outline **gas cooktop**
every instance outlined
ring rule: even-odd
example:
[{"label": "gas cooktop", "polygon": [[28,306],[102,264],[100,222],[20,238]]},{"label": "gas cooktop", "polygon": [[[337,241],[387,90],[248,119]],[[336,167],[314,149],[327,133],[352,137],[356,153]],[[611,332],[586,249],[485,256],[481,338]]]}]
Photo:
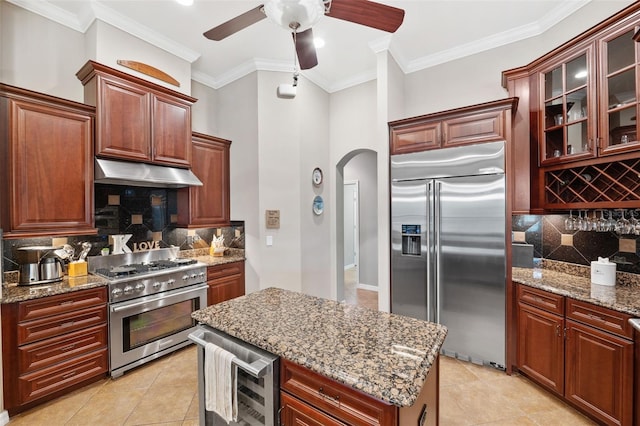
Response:
[{"label": "gas cooktop", "polygon": [[102,276],[106,278],[115,279],[131,276],[135,276],[158,272],[178,268],[183,266],[194,265],[198,263],[195,259],[177,258],[179,259],[165,260],[157,260],[146,263],[136,263],[98,268],[93,271],[94,274]]}]

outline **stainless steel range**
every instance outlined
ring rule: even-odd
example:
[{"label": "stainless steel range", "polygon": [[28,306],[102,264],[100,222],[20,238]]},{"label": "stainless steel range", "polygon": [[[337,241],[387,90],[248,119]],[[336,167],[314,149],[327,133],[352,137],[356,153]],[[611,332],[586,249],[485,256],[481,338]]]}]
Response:
[{"label": "stainless steel range", "polygon": [[109,282],[110,373],[113,378],[121,376],[125,371],[169,353],[190,343],[187,335],[195,329],[196,323],[191,317],[191,312],[206,307],[207,299],[206,265],[191,259],[177,259],[178,247],[117,255],[89,257],[88,262],[89,272],[107,278]]}]

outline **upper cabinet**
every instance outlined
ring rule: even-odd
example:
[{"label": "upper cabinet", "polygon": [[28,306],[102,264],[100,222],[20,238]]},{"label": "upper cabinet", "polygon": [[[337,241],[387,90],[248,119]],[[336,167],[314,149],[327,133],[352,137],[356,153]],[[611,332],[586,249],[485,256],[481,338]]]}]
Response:
[{"label": "upper cabinet", "polygon": [[[510,130],[506,124],[511,122],[504,117],[504,106],[499,102],[491,102],[412,118],[399,120],[389,123],[390,129],[390,155],[409,153],[475,143],[505,140]],[[506,102],[511,103],[512,99]]]},{"label": "upper cabinet", "polygon": [[202,181],[203,185],[179,189],[178,194],[178,226],[195,227],[199,228],[229,226],[230,222],[230,148],[231,142],[223,139],[194,132],[191,146],[193,159],[192,168],[193,173]]},{"label": "upper cabinet", "polygon": [[551,60],[536,73],[539,89],[537,93],[539,101],[539,132],[541,164],[551,164],[567,160],[573,161],[595,156],[595,111],[593,107],[595,103],[594,64],[594,46],[590,44],[585,48],[581,48]]},{"label": "upper cabinet", "polygon": [[93,146],[94,108],[88,106],[10,86],[0,84],[0,197],[0,226],[5,230],[4,238],[21,238],[58,235],[87,235],[96,233],[93,217]]},{"label": "upper cabinet", "polygon": [[600,208],[639,208],[640,200],[635,183],[640,172],[640,143],[638,136],[640,46],[635,36],[640,28],[640,3],[636,2],[625,9],[529,64],[503,73],[503,84],[511,96],[528,97],[530,102],[519,104],[519,114],[527,119],[514,122],[515,144],[530,143],[531,173],[531,195],[530,212],[557,210]]},{"label": "upper cabinet", "polygon": [[633,37],[638,28],[638,24],[625,24],[611,29],[606,36],[599,41],[600,60],[599,65],[599,84],[600,104],[599,125],[600,147],[602,155],[615,154],[640,149],[640,142],[637,137],[637,119],[639,106],[637,94],[638,90],[638,68],[640,64],[640,43],[635,42]]},{"label": "upper cabinet", "polygon": [[196,99],[95,62],[90,61],[76,74],[85,87],[85,102],[96,107],[97,122],[96,135],[96,152],[97,156],[188,168],[191,164],[191,107]]}]

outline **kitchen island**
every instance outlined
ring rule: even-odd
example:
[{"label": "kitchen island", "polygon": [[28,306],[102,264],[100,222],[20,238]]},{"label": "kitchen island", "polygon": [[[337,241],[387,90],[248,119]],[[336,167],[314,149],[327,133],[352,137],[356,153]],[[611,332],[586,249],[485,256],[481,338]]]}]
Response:
[{"label": "kitchen island", "polygon": [[[447,333],[446,327],[437,324],[310,296],[277,288],[269,288],[194,312],[191,316],[201,323],[283,358],[283,365],[293,365],[332,382],[335,386],[347,388],[389,407],[394,411],[393,424],[415,423],[418,418],[433,419],[424,424],[437,424],[437,409],[438,355]],[[288,377],[281,373],[281,384],[285,390]],[[320,400],[327,400],[321,388],[316,392]],[[431,405],[418,403],[429,398]],[[421,412],[424,404],[429,415]]]}]

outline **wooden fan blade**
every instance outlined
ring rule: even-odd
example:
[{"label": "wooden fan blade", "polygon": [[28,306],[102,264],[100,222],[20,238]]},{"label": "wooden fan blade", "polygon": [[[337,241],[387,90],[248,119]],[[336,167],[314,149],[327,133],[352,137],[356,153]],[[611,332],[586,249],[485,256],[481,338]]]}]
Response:
[{"label": "wooden fan blade", "polygon": [[304,70],[315,67],[318,63],[314,41],[313,33],[311,27],[303,32],[295,34],[295,46],[299,64],[301,69]]},{"label": "wooden fan blade", "polygon": [[405,14],[404,10],[390,6],[366,0],[332,0],[330,10],[327,16],[355,23],[393,33],[397,30],[402,23]]},{"label": "wooden fan blade", "polygon": [[231,19],[224,23],[207,31],[203,34],[206,38],[217,41],[219,41],[253,24],[267,17],[263,10],[263,5],[259,6]]}]

